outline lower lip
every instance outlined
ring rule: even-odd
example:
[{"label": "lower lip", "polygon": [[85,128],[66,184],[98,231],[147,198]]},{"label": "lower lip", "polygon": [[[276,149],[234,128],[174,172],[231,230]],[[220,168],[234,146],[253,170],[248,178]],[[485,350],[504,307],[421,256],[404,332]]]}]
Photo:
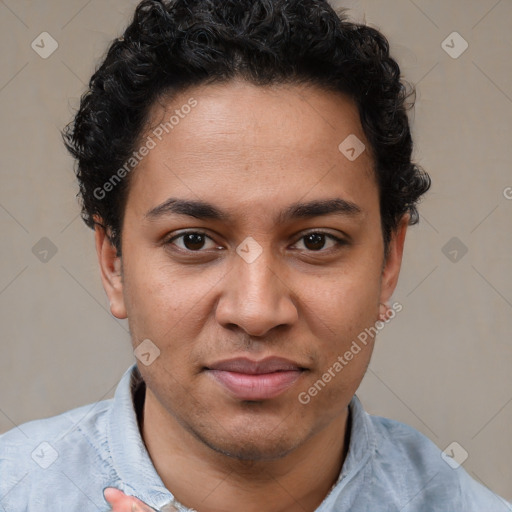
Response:
[{"label": "lower lip", "polygon": [[283,371],[257,375],[218,370],[207,370],[231,395],[240,400],[250,400],[254,401],[275,398],[291,387],[300,377],[302,373],[302,370]]}]

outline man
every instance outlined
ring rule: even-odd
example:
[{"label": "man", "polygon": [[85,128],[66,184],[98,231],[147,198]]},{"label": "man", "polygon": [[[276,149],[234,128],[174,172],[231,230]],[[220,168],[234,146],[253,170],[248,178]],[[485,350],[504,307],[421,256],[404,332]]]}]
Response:
[{"label": "man", "polygon": [[451,469],[436,446],[410,426],[366,414],[355,394],[369,363],[377,331],[402,308],[391,298],[398,280],[407,226],[418,221],[416,205],[431,181],[411,160],[412,145],[406,112],[407,93],[384,37],[376,30],[348,22],[322,0],[145,0],[138,5],[133,22],[110,47],[106,58],[92,78],[73,123],[65,131],[65,143],[76,159],[84,221],[94,229],[102,279],[113,316],[128,319],[137,364],[126,372],[112,400],[25,425],[0,437],[0,503],[5,511],[106,510],[107,502],[117,510],[174,510],[267,512],[326,511],[506,511],[510,505],[474,480],[461,468]]}]

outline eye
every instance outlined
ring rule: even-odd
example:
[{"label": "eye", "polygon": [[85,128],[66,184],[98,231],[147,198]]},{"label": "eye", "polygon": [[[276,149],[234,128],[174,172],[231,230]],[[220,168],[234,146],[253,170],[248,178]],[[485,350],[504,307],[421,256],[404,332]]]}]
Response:
[{"label": "eye", "polygon": [[[221,248],[216,244],[212,238],[202,231],[191,231],[187,232],[183,232],[168,239],[164,245],[173,245],[182,251],[193,252],[205,252],[202,250]],[[305,249],[312,252],[325,252],[336,247],[347,245],[346,241],[331,234],[319,231],[304,234],[294,245],[296,246],[299,242],[303,242]],[[303,250],[299,246],[298,250]]]},{"label": "eye", "polygon": [[[194,252],[201,252],[200,250],[205,248],[208,249],[212,249],[218,247],[210,237],[205,234],[207,233],[196,231],[191,231],[176,235],[171,238],[164,243],[167,245],[176,245],[180,249],[187,251]],[[210,247],[205,247],[208,241],[210,241]],[[178,239],[181,243],[175,243]]]},{"label": "eye", "polygon": [[338,246],[346,245],[346,241],[328,233],[317,231],[308,233],[300,238],[299,241],[304,241],[303,243],[307,250],[312,251],[318,252],[325,248],[326,242],[330,240],[331,244],[327,249],[331,249]]}]

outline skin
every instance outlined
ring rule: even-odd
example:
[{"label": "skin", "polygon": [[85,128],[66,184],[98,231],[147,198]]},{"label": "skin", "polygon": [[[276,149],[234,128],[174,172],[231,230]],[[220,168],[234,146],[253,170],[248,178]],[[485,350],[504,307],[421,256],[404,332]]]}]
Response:
[{"label": "skin", "polygon": [[153,512],[154,510],[135,497],[126,496],[122,491],[114,488],[107,488],[104,492],[105,499],[110,504],[112,512]]},{"label": "skin", "polygon": [[[306,405],[299,402],[298,394],[308,390],[348,349],[359,333],[374,325],[397,285],[408,219],[405,215],[392,237],[388,258],[384,258],[378,190],[373,171],[373,162],[355,106],[349,98],[311,86],[258,87],[238,80],[227,84],[196,87],[153,105],[147,133],[194,97],[198,105],[144,158],[132,175],[122,230],[122,262],[100,225],[96,229],[96,244],[103,282],[114,317],[128,319],[134,348],[149,338],[161,352],[151,365],[137,364],[147,385],[142,435],[157,472],[168,489],[185,505],[203,512],[235,510],[281,512],[314,511],[338,477],[348,449],[347,428],[348,406],[366,371],[374,345],[373,339]],[[286,357],[306,368],[292,386],[276,398],[251,402],[233,398],[204,368],[217,361],[243,356],[259,360],[268,356]],[[212,220],[172,214],[151,220],[145,214],[171,197],[205,201],[230,214],[231,220]],[[332,214],[278,221],[275,216],[293,203],[337,198],[355,203],[361,210],[358,215]],[[337,147],[349,134],[355,134],[368,148],[354,161],[349,161]],[[235,250],[248,236],[256,240],[263,252],[249,264]],[[206,232],[204,243],[191,243],[184,237],[168,241],[185,230]],[[304,236],[316,230],[345,240],[339,247],[329,236],[313,242]]]}]

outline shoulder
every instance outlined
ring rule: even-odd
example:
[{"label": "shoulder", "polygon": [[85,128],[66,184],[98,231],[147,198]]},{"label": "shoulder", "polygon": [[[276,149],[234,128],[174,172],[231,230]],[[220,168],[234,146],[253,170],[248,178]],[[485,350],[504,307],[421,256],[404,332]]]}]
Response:
[{"label": "shoulder", "polygon": [[[112,400],[105,400],[98,403],[82,406],[53,417],[27,422],[14,428],[0,436],[0,497],[4,497],[17,510],[38,500],[37,496],[47,495],[49,488],[64,491],[64,487],[76,485],[73,482],[78,480],[87,487],[87,481],[96,478],[108,469],[108,412],[111,406]],[[87,471],[79,470],[87,467]]]},{"label": "shoulder", "polygon": [[49,418],[40,419],[24,423],[13,428],[0,436],[0,460],[5,460],[9,455],[13,456],[34,448],[41,442],[54,442],[69,449],[75,448],[88,440],[92,442],[104,433],[106,428],[106,417],[113,400],[109,399],[79,407]]},{"label": "shoulder", "polygon": [[376,442],[373,462],[377,481],[387,481],[397,488],[407,506],[403,511],[430,510],[434,502],[448,510],[463,510],[467,512],[486,510],[494,510],[498,512],[512,511],[512,507],[501,498],[471,477],[459,462],[464,463],[457,450],[463,454],[462,447],[449,450],[446,454],[428,438],[416,429],[398,421],[378,416],[368,415],[374,428]]}]

